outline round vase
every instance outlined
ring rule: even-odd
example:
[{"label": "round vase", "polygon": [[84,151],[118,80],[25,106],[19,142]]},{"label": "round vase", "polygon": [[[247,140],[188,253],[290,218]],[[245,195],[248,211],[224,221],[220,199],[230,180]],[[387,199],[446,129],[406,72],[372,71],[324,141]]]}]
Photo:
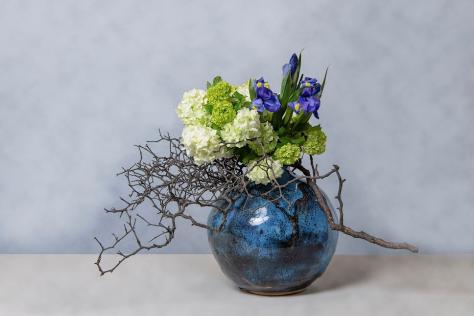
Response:
[{"label": "round vase", "polygon": [[[208,225],[213,229],[208,231],[208,238],[211,249],[222,271],[242,290],[256,294],[267,295],[281,295],[292,294],[302,291],[323,274],[332,258],[336,247],[338,234],[329,227],[326,216],[309,185],[302,181],[294,179],[294,175],[287,171],[277,180],[281,185],[290,182],[282,189],[283,199],[277,189],[265,197],[261,194],[270,190],[270,186],[254,185],[249,188],[250,195],[243,194],[237,197],[229,208],[225,220],[223,214],[215,209],[209,214]],[[326,197],[329,206],[334,214],[333,208]]]}]

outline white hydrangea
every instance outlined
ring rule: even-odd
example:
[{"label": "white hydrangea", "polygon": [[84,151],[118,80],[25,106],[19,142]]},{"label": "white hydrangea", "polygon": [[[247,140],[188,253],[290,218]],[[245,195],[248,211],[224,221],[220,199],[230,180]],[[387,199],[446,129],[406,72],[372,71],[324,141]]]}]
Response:
[{"label": "white hydrangea", "polygon": [[187,154],[193,157],[195,163],[200,164],[213,161],[214,159],[222,157],[226,155],[225,148],[222,144],[216,130],[209,127],[194,125],[184,127],[182,134],[182,142],[187,152]]},{"label": "white hydrangea", "polygon": [[280,162],[269,157],[258,160],[252,161],[248,166],[248,171],[247,176],[249,179],[257,184],[268,184],[273,180],[279,178],[283,173],[283,168]]},{"label": "white hydrangea", "polygon": [[226,124],[221,132],[221,136],[225,143],[227,143],[229,147],[242,147],[246,145],[248,141],[255,138],[259,136],[260,122],[259,115],[256,110],[251,110],[247,108],[244,108],[239,110],[233,122]]},{"label": "white hydrangea", "polygon": [[193,89],[184,93],[181,101],[178,106],[176,111],[178,116],[181,120],[186,126],[191,125],[205,125],[208,120],[209,115],[204,108],[206,92],[200,89]]},{"label": "white hydrangea", "polygon": [[268,122],[260,123],[260,129],[258,137],[254,140],[249,143],[249,147],[256,153],[261,156],[266,153],[272,152],[275,148],[278,140],[278,136],[274,130],[272,125]]},{"label": "white hydrangea", "polygon": [[251,101],[250,97],[249,86],[249,81],[247,81],[242,84],[238,86],[236,86],[236,91],[242,95],[246,97],[247,101]]}]

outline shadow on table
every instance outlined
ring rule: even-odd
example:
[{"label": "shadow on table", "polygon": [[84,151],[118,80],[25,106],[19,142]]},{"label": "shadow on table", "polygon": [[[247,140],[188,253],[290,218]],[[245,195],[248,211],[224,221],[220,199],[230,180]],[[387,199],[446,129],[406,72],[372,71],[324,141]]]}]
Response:
[{"label": "shadow on table", "polygon": [[340,256],[335,259],[321,278],[316,280],[307,290],[301,293],[301,295],[306,295],[343,288],[343,287],[356,284],[365,280],[369,279],[373,271],[373,268],[365,262],[356,257],[346,256]]}]

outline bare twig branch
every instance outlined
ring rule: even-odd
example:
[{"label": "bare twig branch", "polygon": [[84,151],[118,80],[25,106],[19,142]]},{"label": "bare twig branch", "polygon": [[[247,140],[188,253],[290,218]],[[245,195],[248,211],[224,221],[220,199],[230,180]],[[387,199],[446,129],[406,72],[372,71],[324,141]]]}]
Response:
[{"label": "bare twig branch", "polygon": [[[218,229],[223,228],[227,220],[227,214],[234,201],[242,195],[252,197],[251,183],[246,175],[250,171],[236,158],[222,158],[209,163],[198,165],[186,153],[179,140],[161,132],[158,140],[148,142],[144,145],[138,145],[139,158],[137,163],[128,168],[124,168],[119,174],[124,176],[130,189],[130,193],[127,198],[120,198],[124,205],[119,208],[106,209],[106,213],[115,214],[125,221],[123,230],[120,235],[113,234],[113,242],[107,246],[96,238],[100,251],[96,263],[101,275],[112,272],[127,259],[140,252],[166,247],[174,239],[176,228],[176,220],[180,218],[189,221],[192,225],[206,229],[213,229],[207,225],[199,222],[186,211],[194,207],[205,208],[212,207],[223,214],[223,221]],[[360,231],[356,231],[344,225],[342,191],[344,181],[336,164],[326,174],[319,174],[314,158],[310,156],[311,172],[302,165],[301,160],[292,166],[294,170],[301,172],[286,183],[275,180],[275,175],[269,164],[267,174],[273,180],[260,195],[272,202],[283,200],[288,207],[292,206],[283,193],[286,186],[297,181],[306,181],[314,192],[318,201],[327,217],[330,228],[356,238],[360,238],[383,247],[397,249],[406,249],[416,253],[417,248],[410,244],[389,242]],[[336,221],[324,196],[316,182],[336,174],[339,185],[335,199],[338,204],[339,222]],[[111,267],[105,268],[103,261],[104,253],[115,253],[119,258]],[[127,241],[133,245],[133,250],[126,252],[119,249]],[[166,155],[157,155],[155,146],[165,146]],[[266,162],[267,157],[263,156],[261,161]]]},{"label": "bare twig branch", "polygon": [[342,190],[345,179],[343,179],[339,171],[339,166],[334,165],[332,170],[328,174],[336,173],[338,180],[338,192],[335,198],[339,204],[337,208],[339,212],[339,223],[335,223],[334,217],[322,192],[316,183],[317,180],[323,177],[312,176],[306,168],[299,163],[294,166],[307,176],[306,180],[315,193],[319,203],[326,214],[331,229],[338,231],[355,238],[363,239],[369,242],[386,248],[395,249],[404,249],[416,253],[418,252],[418,248],[415,246],[405,242],[401,243],[387,241],[369,234],[363,231],[356,231],[351,228],[344,225],[343,221],[344,215],[343,211]]}]

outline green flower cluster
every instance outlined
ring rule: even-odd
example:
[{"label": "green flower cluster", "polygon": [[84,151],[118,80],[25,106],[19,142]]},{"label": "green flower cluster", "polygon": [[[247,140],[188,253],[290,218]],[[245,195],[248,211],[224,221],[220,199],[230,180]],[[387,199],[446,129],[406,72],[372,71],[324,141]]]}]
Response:
[{"label": "green flower cluster", "polygon": [[278,139],[278,136],[269,122],[265,122],[260,125],[258,138],[248,144],[250,148],[254,152],[259,156],[263,156],[264,154],[272,152],[276,147]]},{"label": "green flower cluster", "polygon": [[273,157],[284,165],[290,165],[294,163],[300,158],[301,154],[301,150],[300,146],[291,143],[287,143],[276,150],[273,156]]},{"label": "green flower cluster", "polygon": [[327,137],[319,125],[310,128],[307,132],[307,138],[303,146],[303,151],[310,155],[321,154],[325,152],[326,147],[326,143]]},{"label": "green flower cluster", "polygon": [[257,80],[251,79],[239,85],[234,86],[217,76],[207,83],[206,90],[193,89],[185,93],[177,108],[177,114],[185,126],[180,140],[189,156],[193,157],[197,164],[208,163],[218,159],[234,157],[245,166],[246,176],[253,182],[259,184],[267,184],[281,176],[284,170],[302,159],[303,154],[314,155],[322,154],[325,150],[327,137],[319,125],[314,127],[310,120],[314,117],[319,120],[318,110],[320,106],[320,100],[325,84],[325,76],[320,84],[316,79],[300,75],[301,57],[293,54],[288,64],[284,66],[280,94],[272,91],[263,77]]},{"label": "green flower cluster", "polygon": [[212,105],[214,105],[222,101],[228,101],[231,95],[233,90],[232,85],[225,81],[222,80],[217,82],[208,88],[206,95],[208,103]]},{"label": "green flower cluster", "polygon": [[222,130],[226,124],[231,123],[237,115],[237,111],[242,107],[242,103],[245,101],[244,96],[235,93],[237,89],[230,84],[219,77],[215,77],[212,84],[209,84],[206,94],[206,102],[205,108],[209,115],[209,126],[217,130]]},{"label": "green flower cluster", "polygon": [[212,105],[212,111],[210,121],[213,128],[219,129],[219,130],[223,128],[225,124],[232,122],[236,116],[236,112],[231,102],[224,100],[225,101],[220,101]]},{"label": "green flower cluster", "polygon": [[252,161],[248,166],[248,172],[247,176],[256,184],[267,184],[279,178],[283,173],[283,169],[281,163],[272,159],[271,157],[265,157],[264,159]]}]

